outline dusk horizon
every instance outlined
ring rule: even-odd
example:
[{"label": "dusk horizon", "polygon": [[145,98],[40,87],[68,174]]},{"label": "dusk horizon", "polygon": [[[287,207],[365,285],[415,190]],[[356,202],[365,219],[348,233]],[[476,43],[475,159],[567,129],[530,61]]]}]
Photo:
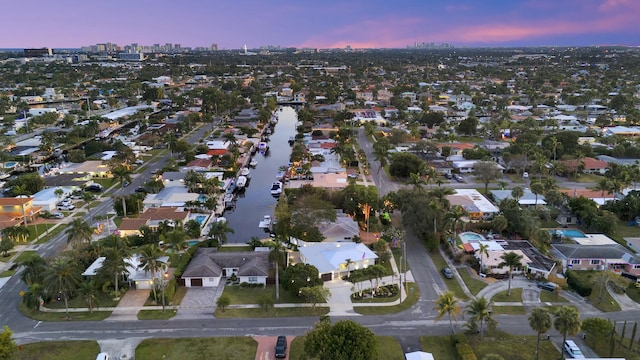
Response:
[{"label": "dusk horizon", "polygon": [[[272,46],[302,48],[404,48],[419,43],[446,43],[458,47],[636,46],[640,45],[635,14],[640,13],[640,2],[629,0],[569,0],[560,2],[548,0],[490,0],[482,4],[469,0],[461,0],[453,4],[430,1],[404,0],[389,8],[389,3],[378,0],[341,2],[330,0],[323,3],[299,4],[281,0],[264,3],[255,0],[242,3],[202,3],[196,0],[188,0],[177,3],[164,0],[153,2],[144,0],[133,3],[120,0],[89,5],[78,0],[58,1],[35,0],[26,17],[11,15],[0,24],[0,30],[11,35],[0,42],[0,48],[73,48],[109,42],[124,46],[134,43],[145,45],[172,43],[187,47],[209,47],[216,43],[221,50]],[[3,6],[7,14],[24,13],[24,4],[8,3]]]}]

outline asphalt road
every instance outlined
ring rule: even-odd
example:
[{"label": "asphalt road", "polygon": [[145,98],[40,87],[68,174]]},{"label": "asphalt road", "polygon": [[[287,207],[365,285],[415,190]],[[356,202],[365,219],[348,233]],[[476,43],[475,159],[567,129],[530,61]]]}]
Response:
[{"label": "asphalt road", "polygon": [[[18,343],[27,343],[36,341],[93,339],[97,340],[160,337],[186,337],[241,336],[283,334],[290,335],[301,335],[307,332],[318,319],[310,317],[239,319],[216,319],[211,316],[196,320],[139,321],[53,322],[41,322],[32,320],[22,315],[16,308],[20,298],[19,292],[25,288],[19,280],[19,276],[13,276],[0,291],[0,325],[7,325],[11,328]],[[405,350],[419,350],[418,337],[426,335],[445,335],[451,333],[447,319],[435,322],[434,300],[446,287],[438,272],[423,246],[415,236],[409,233],[407,237],[407,258],[422,296],[417,305],[403,312],[391,315],[349,317],[371,329],[377,334],[398,337]],[[496,317],[500,329],[513,334],[533,335],[527,323],[526,316],[502,315]],[[63,231],[46,244],[41,246],[37,251],[44,257],[54,256],[67,245]],[[170,155],[166,155],[142,171],[127,189],[129,193],[150,178],[152,170],[163,167]],[[375,181],[383,193],[397,189],[401,185],[391,182],[382,170]],[[640,318],[640,312],[635,310],[600,315],[618,321]],[[94,215],[113,211],[112,199],[107,199],[91,210]],[[370,158],[371,146],[366,139],[361,139],[360,144]],[[203,135],[205,130],[201,129],[187,139],[193,143]],[[377,165],[375,161],[371,161],[373,174],[377,174]],[[458,331],[465,320],[461,319],[456,326]],[[558,336],[551,331],[552,336]]]}]

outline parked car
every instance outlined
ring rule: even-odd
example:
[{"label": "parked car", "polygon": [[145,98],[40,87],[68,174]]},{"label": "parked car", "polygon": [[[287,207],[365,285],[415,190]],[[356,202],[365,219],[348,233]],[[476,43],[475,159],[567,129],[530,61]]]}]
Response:
[{"label": "parked car", "polygon": [[103,190],[103,186],[99,184],[95,183],[93,184],[87,185],[84,189],[85,191],[94,192],[102,192]]},{"label": "parked car", "polygon": [[450,173],[446,173],[444,174],[445,178],[446,178],[450,180],[453,178],[452,174]]},{"label": "parked car", "polygon": [[142,193],[148,193],[149,191],[143,187],[139,187],[135,189],[135,192]]},{"label": "parked car", "polygon": [[553,292],[555,291],[557,286],[555,283],[549,282],[538,282],[537,285],[538,288],[549,291]]},{"label": "parked car", "polygon": [[123,187],[126,187],[130,185],[130,182],[128,181],[126,181],[123,183]]},{"label": "parked car", "polygon": [[586,359],[582,353],[579,347],[576,345],[574,341],[570,340],[566,340],[564,343],[564,350],[571,358],[578,359]]},{"label": "parked car", "polygon": [[529,178],[529,176],[528,172],[523,172],[522,178]]},{"label": "parked car", "polygon": [[454,178],[457,182],[462,182],[460,183],[464,182],[464,178],[461,176],[457,174],[456,175],[455,173]]},{"label": "parked car", "polygon": [[53,212],[55,213],[51,213],[51,217],[57,219],[62,219],[64,218],[64,214],[63,214],[59,212]]},{"label": "parked car", "polygon": [[57,205],[57,207],[58,210],[70,211],[76,208],[75,207],[73,204],[71,204],[63,205],[65,204],[61,204]]},{"label": "parked car", "polygon": [[359,175],[358,173],[351,173],[353,174],[348,174],[348,178],[357,179],[358,179]]},{"label": "parked car", "polygon": [[454,276],[452,270],[449,268],[443,268],[441,271],[445,278],[449,279],[453,279]]},{"label": "parked car", "polygon": [[278,336],[275,348],[275,357],[278,358],[285,358],[286,356],[287,344],[287,340],[285,336]]}]

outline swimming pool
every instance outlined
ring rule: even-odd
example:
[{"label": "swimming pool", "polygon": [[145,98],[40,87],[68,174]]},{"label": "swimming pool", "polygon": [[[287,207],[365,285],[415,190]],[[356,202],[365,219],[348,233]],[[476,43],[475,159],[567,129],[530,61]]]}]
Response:
[{"label": "swimming pool", "polygon": [[208,198],[206,195],[200,194],[198,197],[198,201],[202,203],[203,203],[207,202]]},{"label": "swimming pool", "polygon": [[201,225],[206,221],[207,217],[206,215],[199,215],[194,218],[195,222],[196,221]]},{"label": "swimming pool", "polygon": [[552,235],[557,234],[561,234],[562,237],[575,238],[586,238],[585,234],[581,231],[576,229],[557,229],[553,230],[549,230],[549,231]]},{"label": "swimming pool", "polygon": [[4,162],[4,167],[7,168],[12,168],[16,166],[17,164],[17,162],[6,162],[5,164]]},{"label": "swimming pool", "polygon": [[470,241],[486,241],[485,237],[479,234],[472,232],[463,232],[465,233],[461,233],[458,235],[463,242],[466,243]]},{"label": "swimming pool", "polygon": [[192,241],[188,241],[189,246],[193,246],[198,244],[201,242],[197,240],[190,240]]}]

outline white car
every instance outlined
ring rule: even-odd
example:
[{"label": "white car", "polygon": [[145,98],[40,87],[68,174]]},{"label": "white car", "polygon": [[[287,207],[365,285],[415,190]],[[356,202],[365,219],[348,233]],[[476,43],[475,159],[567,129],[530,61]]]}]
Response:
[{"label": "white car", "polygon": [[73,204],[59,204],[57,207],[58,210],[61,210],[70,211],[76,208],[75,207]]},{"label": "white car", "polygon": [[52,215],[51,216],[56,219],[62,219],[64,218],[64,214],[63,214],[59,212],[55,212],[50,214]]}]

